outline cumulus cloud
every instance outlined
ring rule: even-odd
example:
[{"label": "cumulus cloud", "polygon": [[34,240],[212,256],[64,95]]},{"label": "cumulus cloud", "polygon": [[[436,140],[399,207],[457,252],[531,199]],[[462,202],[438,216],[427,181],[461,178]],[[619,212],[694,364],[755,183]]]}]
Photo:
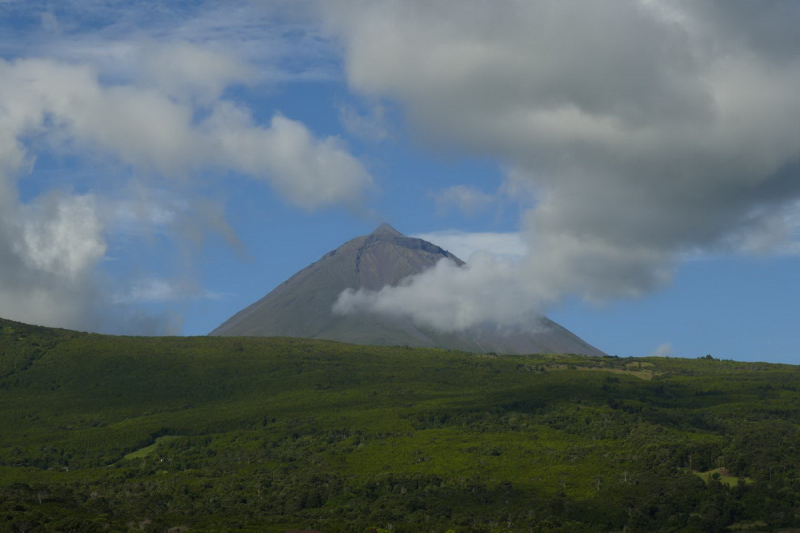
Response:
[{"label": "cumulus cloud", "polygon": [[275,114],[268,128],[256,127],[245,110],[229,104],[220,104],[209,119],[211,142],[226,165],[249,175],[264,178],[291,203],[309,209],[334,204],[358,204],[371,185],[371,177],[359,160],[350,154],[341,140],[335,137],[316,139],[302,123]]},{"label": "cumulus cloud", "polygon": [[99,82],[96,72],[90,67],[69,65],[49,60],[22,60],[7,62],[0,60],[0,96],[6,121],[4,128],[17,165],[24,151],[18,140],[22,135],[36,133],[47,135],[54,142],[68,140],[77,144],[110,152],[129,165],[166,176],[183,177],[189,172],[215,168],[220,171],[235,171],[270,182],[288,201],[309,209],[345,202],[357,202],[372,180],[358,159],[351,155],[341,141],[334,137],[318,139],[301,123],[279,115],[274,116],[268,128],[256,124],[247,109],[221,99],[210,104],[208,117],[198,122],[197,115],[201,110],[189,103],[176,101],[166,90],[126,85],[106,87]]},{"label": "cumulus cloud", "polygon": [[[61,154],[101,154],[142,176],[187,184],[189,176],[234,173],[267,182],[289,203],[310,210],[332,205],[357,204],[372,182],[369,173],[337,137],[318,138],[301,123],[276,113],[266,126],[254,121],[248,109],[221,98],[224,88],[232,83],[248,81],[251,71],[236,61],[182,42],[167,47],[170,58],[144,54],[146,76],[128,83],[104,83],[95,67],[46,59],[0,60],[0,311],[0,316],[40,324],[114,332],[164,333],[181,326],[179,317],[150,316],[127,305],[133,302],[163,300],[166,285],[142,282],[120,297],[102,273],[101,260],[106,256],[108,231],[128,231],[140,221],[195,234],[213,229],[235,247],[240,246],[218,203],[200,198],[191,200],[191,208],[163,203],[144,207],[141,201],[116,202],[93,193],[79,194],[63,191],[21,202],[16,185],[25,174],[35,170],[36,148],[46,147]],[[169,299],[188,294],[184,287],[172,288]]]},{"label": "cumulus cloud", "polygon": [[13,246],[14,251],[32,268],[53,275],[73,280],[83,274],[105,254],[106,247],[102,234],[103,227],[97,215],[94,197],[88,195],[76,196],[66,196],[53,194],[31,205],[27,205],[17,212],[18,237]]},{"label": "cumulus cloud", "polygon": [[[352,88],[368,97],[391,99],[403,105],[412,131],[435,150],[454,149],[497,158],[516,180],[505,190],[533,192],[535,201],[523,220],[530,255],[516,271],[518,290],[544,306],[570,293],[594,300],[641,295],[668,284],[683,254],[694,251],[779,250],[796,231],[796,203],[800,195],[800,42],[794,29],[800,21],[800,4],[785,0],[756,5],[745,2],[670,2],[655,0],[484,2],[477,0],[341,1],[321,4],[324,19],[344,44],[347,77]],[[374,310],[386,309],[389,297],[412,316],[424,316],[431,306],[454,309],[462,292],[421,294],[417,309],[399,303],[417,281],[383,295],[362,295],[364,305]],[[463,288],[476,294],[485,280],[478,276]],[[499,291],[484,296],[504,299],[509,293]],[[521,179],[532,185],[520,189]]]},{"label": "cumulus cloud", "polygon": [[75,196],[53,193],[29,205],[18,205],[9,194],[9,186],[5,182],[0,222],[0,316],[36,323],[56,324],[71,327],[81,327],[83,319],[90,313],[94,287],[89,279],[92,268],[105,251],[105,242],[102,235],[102,224],[96,215],[93,197],[89,195]]}]

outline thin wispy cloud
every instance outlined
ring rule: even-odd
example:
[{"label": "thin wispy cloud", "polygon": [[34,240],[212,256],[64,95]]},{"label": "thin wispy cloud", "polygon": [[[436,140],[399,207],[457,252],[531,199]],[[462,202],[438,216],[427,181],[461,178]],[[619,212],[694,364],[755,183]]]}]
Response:
[{"label": "thin wispy cloud", "polygon": [[208,291],[189,283],[161,278],[147,278],[137,280],[114,296],[115,303],[128,304],[151,303],[170,303],[206,299],[220,299],[222,295]]},{"label": "thin wispy cloud", "polygon": [[674,356],[674,352],[672,344],[667,342],[660,345],[648,355],[658,357],[670,357]]},{"label": "thin wispy cloud", "polygon": [[387,110],[385,106],[381,104],[373,104],[363,112],[352,105],[339,105],[339,119],[342,125],[347,132],[355,137],[369,141],[378,142],[386,140],[390,135],[389,128],[386,117]]},{"label": "thin wispy cloud", "polygon": [[525,238],[521,233],[479,232],[467,232],[456,230],[440,231],[416,234],[412,236],[434,243],[466,261],[475,253],[486,253],[496,258],[514,261],[523,258],[528,254],[528,250]]},{"label": "thin wispy cloud", "polygon": [[268,2],[256,3],[248,1],[183,3],[121,2],[112,4],[105,2],[67,2],[56,4],[35,1],[0,4],[0,10],[6,23],[0,25],[4,30],[0,37],[0,56],[8,58],[21,57],[48,57],[70,62],[91,63],[110,79],[123,80],[134,78],[141,65],[141,55],[154,46],[173,43],[187,43],[234,57],[239,62],[258,66],[258,77],[262,82],[317,81],[341,78],[341,60],[329,38],[308,15],[309,10],[307,2]]},{"label": "thin wispy cloud", "polygon": [[454,209],[463,213],[469,216],[474,216],[487,210],[499,201],[496,195],[486,193],[472,186],[462,185],[456,185],[444,189],[433,194],[440,215],[444,215]]}]

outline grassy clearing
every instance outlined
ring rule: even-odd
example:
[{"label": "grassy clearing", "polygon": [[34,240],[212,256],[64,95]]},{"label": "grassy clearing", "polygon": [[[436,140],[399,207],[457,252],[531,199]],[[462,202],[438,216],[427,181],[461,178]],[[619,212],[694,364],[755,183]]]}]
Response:
[{"label": "grassy clearing", "polygon": [[653,371],[649,370],[635,370],[615,368],[577,367],[577,369],[582,370],[596,371],[609,372],[615,374],[629,375],[644,380],[649,381],[653,379],[655,375]]},{"label": "grassy clearing", "polygon": [[159,445],[179,438],[179,436],[163,436],[156,438],[154,443],[127,454],[122,458],[126,460],[144,458],[156,451]]},{"label": "grassy clearing", "polygon": [[[703,481],[707,483],[712,479],[716,479],[721,483],[731,487],[737,486],[740,478],[738,477],[725,474],[726,470],[727,469],[718,468],[704,472],[692,472],[696,475],[700,477]],[[752,479],[744,476],[745,483],[753,483]]]}]

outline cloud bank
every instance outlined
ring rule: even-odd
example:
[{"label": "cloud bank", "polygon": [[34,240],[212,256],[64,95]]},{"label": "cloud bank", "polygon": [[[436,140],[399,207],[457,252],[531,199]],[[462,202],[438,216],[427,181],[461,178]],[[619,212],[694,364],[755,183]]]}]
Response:
[{"label": "cloud bank", "polygon": [[[497,158],[509,172],[508,195],[522,179],[534,193],[534,201],[523,222],[529,253],[521,264],[486,269],[482,264],[458,273],[445,265],[418,276],[396,289],[342,295],[342,303],[351,309],[403,314],[448,330],[488,320],[502,323],[514,319],[504,306],[531,314],[570,294],[593,300],[640,296],[668,284],[681,257],[694,251],[772,251],[781,247],[797,228],[797,204],[800,194],[800,40],[795,29],[800,22],[800,5],[789,0],[761,3],[710,1],[611,0],[607,2],[438,0],[380,1],[343,0],[319,6],[329,29],[341,39],[345,52],[347,78],[352,88],[365,96],[398,102],[405,108],[412,133],[435,150],[457,150]],[[450,317],[431,317],[430,308]]]}]

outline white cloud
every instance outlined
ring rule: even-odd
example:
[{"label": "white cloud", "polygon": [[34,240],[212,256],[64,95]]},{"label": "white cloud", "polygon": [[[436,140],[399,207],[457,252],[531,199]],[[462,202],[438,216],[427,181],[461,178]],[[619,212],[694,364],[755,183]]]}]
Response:
[{"label": "white cloud", "polygon": [[[413,133],[434,149],[496,157],[509,172],[510,183],[500,191],[531,206],[522,223],[530,251],[524,266],[517,270],[519,291],[541,300],[542,305],[572,293],[593,299],[638,296],[669,283],[677,265],[688,252],[793,250],[797,224],[780,219],[800,198],[800,100],[796,89],[800,81],[800,41],[794,28],[800,21],[800,6],[790,2],[728,8],[729,2],[679,2],[612,0],[607,2],[551,1],[410,0],[406,2],[345,0],[319,3],[326,24],[342,39],[350,87],[367,97],[398,102],[405,110]],[[415,285],[411,282],[391,294],[398,300]],[[462,295],[451,293],[454,304]],[[533,184],[520,188],[521,179]]]},{"label": "white cloud", "polygon": [[61,192],[52,192],[27,204],[16,203],[14,194],[6,194],[12,189],[11,182],[4,173],[0,175],[0,231],[0,317],[36,324],[113,333],[174,334],[180,331],[181,320],[175,316],[160,314],[146,314],[136,308],[112,299],[111,280],[98,270],[98,264],[108,249],[99,203],[92,194],[77,195]]},{"label": "white cloud", "polygon": [[663,343],[656,348],[649,356],[662,357],[670,357],[674,355],[674,351],[671,343]]},{"label": "white cloud", "polygon": [[[232,0],[224,2],[203,1],[187,3],[105,2],[64,1],[59,3],[58,18],[51,17],[52,3],[41,0],[29,0],[4,6],[5,18],[0,20],[0,57],[47,57],[72,63],[91,64],[100,70],[104,79],[130,81],[140,73],[142,56],[153,48],[164,47],[165,51],[174,43],[189,43],[203,49],[223,53],[245,64],[257,66],[254,72],[260,81],[268,82],[315,81],[341,78],[337,49],[309,15],[309,2],[301,0],[285,0],[269,1]],[[41,17],[44,25],[37,31],[34,27],[22,30],[10,23],[4,25],[3,20],[31,19]]]},{"label": "white cloud", "polygon": [[144,75],[151,79],[155,86],[170,96],[180,98],[192,97],[198,99],[203,103],[211,103],[221,96],[225,88],[235,83],[252,82],[256,75],[253,68],[232,55],[199,47],[186,42],[151,42],[144,45],[142,53],[142,68]]},{"label": "white cloud", "polygon": [[[81,327],[90,311],[95,289],[89,279],[95,264],[105,251],[102,227],[96,212],[94,198],[87,195],[79,196],[53,193],[28,205],[17,205],[9,194],[2,195],[0,221],[0,316],[41,324]],[[0,172],[0,181],[5,193],[9,192],[9,185]]]},{"label": "white cloud", "polygon": [[389,131],[386,118],[387,111],[385,106],[379,103],[371,106],[366,113],[361,113],[354,106],[346,105],[339,106],[339,119],[346,131],[353,136],[363,139],[376,142],[383,141],[389,137]]},{"label": "white cloud", "polygon": [[532,324],[538,325],[539,300],[530,297],[533,289],[527,290],[519,285],[520,277],[516,265],[496,259],[487,254],[475,253],[469,263],[460,267],[450,260],[443,259],[420,275],[408,278],[396,286],[388,286],[376,291],[346,289],[338,298],[333,308],[334,313],[343,314],[368,312],[411,317],[416,323],[444,331],[454,331],[489,323],[501,324],[507,326],[527,327]]},{"label": "white cloud", "polygon": [[436,201],[438,208],[440,214],[445,214],[449,209],[454,207],[465,214],[470,216],[474,216],[490,208],[498,199],[495,195],[485,193],[472,186],[461,185],[457,185],[441,190],[433,195]]},{"label": "white cloud", "polygon": [[524,236],[519,233],[473,232],[466,232],[455,230],[446,230],[434,232],[416,234],[411,236],[431,242],[452,253],[461,259],[466,261],[475,253],[487,253],[499,259],[518,260],[526,256],[528,251],[527,245]]},{"label": "white cloud", "polygon": [[[10,153],[0,155],[14,167],[19,167],[25,153],[18,140],[23,135],[34,133],[45,135],[53,142],[68,142],[92,148],[101,148],[140,170],[151,171],[165,176],[182,177],[191,171],[215,168],[220,171],[236,171],[270,182],[288,201],[309,209],[340,203],[357,203],[363,191],[370,186],[371,178],[358,159],[349,154],[343,143],[335,137],[318,139],[301,123],[276,114],[267,128],[254,123],[248,110],[219,99],[211,104],[209,117],[197,123],[195,119],[200,109],[188,102],[178,102],[170,97],[170,91],[181,85],[170,82],[165,92],[156,87],[119,86],[105,87],[99,82],[93,69],[45,60],[21,60],[11,63],[0,60],[0,110],[5,118],[3,132]],[[187,83],[217,90],[215,83],[191,76]],[[218,73],[223,83],[228,73]]]},{"label": "white cloud", "polygon": [[50,33],[56,33],[60,31],[60,25],[57,18],[53,12],[47,11],[40,14],[42,28],[45,32]]},{"label": "white cloud", "polygon": [[133,198],[113,200],[107,198],[102,204],[101,209],[102,217],[110,232],[117,234],[136,236],[157,233],[165,233],[184,215],[190,204],[184,200],[164,198],[165,194],[153,194],[153,192],[139,187],[133,190],[129,189],[125,192],[136,194]]},{"label": "white cloud", "polygon": [[117,294],[114,299],[117,303],[129,304],[146,302],[155,303],[184,302],[190,300],[216,298],[215,295],[188,283],[160,278],[148,278],[138,280],[122,292]]},{"label": "white cloud", "polygon": [[363,194],[371,185],[371,177],[358,159],[348,153],[343,142],[335,137],[317,140],[302,123],[277,115],[273,117],[269,128],[251,127],[249,115],[241,109],[227,104],[222,104],[216,107],[209,121],[212,131],[211,136],[223,159],[230,166],[244,173],[267,180],[291,203],[309,209],[332,204],[346,204],[357,205],[361,201]]},{"label": "white cloud", "polygon": [[106,246],[103,236],[103,227],[97,214],[94,198],[88,195],[76,196],[51,195],[31,205],[24,206],[18,213],[19,219],[18,240],[14,242],[13,249],[31,268],[70,280],[85,274],[105,254]]}]

